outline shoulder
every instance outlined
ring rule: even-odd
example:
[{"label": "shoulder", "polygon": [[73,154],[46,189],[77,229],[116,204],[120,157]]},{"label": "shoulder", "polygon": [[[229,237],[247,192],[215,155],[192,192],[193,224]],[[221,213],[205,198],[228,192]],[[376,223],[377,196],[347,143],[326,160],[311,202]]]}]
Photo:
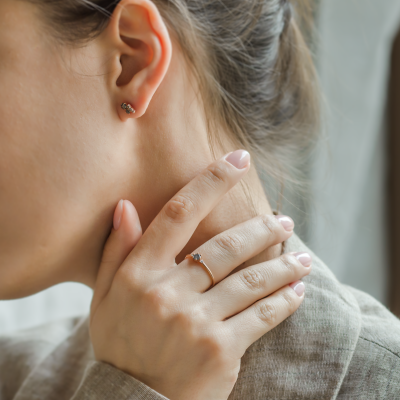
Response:
[{"label": "shoulder", "polygon": [[43,360],[61,343],[69,336],[82,319],[83,318],[72,318],[44,325],[40,327],[21,331],[6,335],[0,336],[0,399],[6,399],[12,398],[23,382],[33,369]]},{"label": "shoulder", "polygon": [[375,398],[379,399],[400,398],[400,320],[396,317],[380,303],[367,294],[353,288],[347,287],[357,301],[360,309],[361,321],[360,331],[356,347],[341,388],[339,395],[339,399],[354,398]]},{"label": "shoulder", "polygon": [[360,309],[362,325],[361,323],[360,340],[367,341],[373,343],[392,353],[396,357],[400,359],[400,320],[395,316],[384,306],[372,297],[365,293],[350,287],[346,287],[353,295],[357,301]]},{"label": "shoulder", "polygon": [[229,400],[262,398],[282,399],[400,399],[400,364],[399,360],[400,348],[400,321],[381,304],[369,296],[339,283],[327,266],[294,235],[287,243],[286,252],[306,251],[313,255],[313,268],[311,274],[304,279],[306,286],[306,297],[301,307],[289,318],[250,347],[242,359],[240,375]]}]

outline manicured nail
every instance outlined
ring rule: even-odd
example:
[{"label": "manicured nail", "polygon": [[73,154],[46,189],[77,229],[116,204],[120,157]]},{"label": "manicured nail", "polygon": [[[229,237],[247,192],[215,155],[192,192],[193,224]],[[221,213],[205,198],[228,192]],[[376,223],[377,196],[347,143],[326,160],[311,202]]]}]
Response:
[{"label": "manicured nail", "polygon": [[312,262],[312,258],[310,254],[305,252],[299,252],[297,253],[292,253],[300,262],[304,267],[310,267]]},{"label": "manicured nail", "polygon": [[305,291],[305,286],[303,282],[302,281],[298,281],[289,285],[296,293],[299,297],[302,297]]},{"label": "manicured nail", "polygon": [[282,215],[277,215],[276,218],[282,225],[286,231],[290,231],[289,232],[293,230],[295,225],[293,220],[290,217]]},{"label": "manicured nail", "polygon": [[118,230],[120,226],[121,222],[122,215],[123,211],[123,205],[124,201],[121,199],[118,204],[115,210],[113,220],[113,224],[114,230]]},{"label": "manicured nail", "polygon": [[243,150],[238,150],[229,154],[226,158],[226,160],[238,169],[243,169],[247,167],[250,163],[250,155],[247,151]]}]

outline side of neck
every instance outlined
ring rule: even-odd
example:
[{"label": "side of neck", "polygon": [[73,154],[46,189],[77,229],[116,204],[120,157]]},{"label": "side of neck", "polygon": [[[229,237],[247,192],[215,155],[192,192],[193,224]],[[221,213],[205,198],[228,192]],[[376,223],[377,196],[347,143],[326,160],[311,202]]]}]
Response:
[{"label": "side of neck", "polygon": [[[177,262],[181,262],[186,255],[193,252],[204,243],[221,233],[260,214],[272,214],[272,210],[265,194],[260,180],[253,166],[245,180],[234,187],[221,201],[215,208],[200,224],[190,240],[183,250],[177,258]],[[281,244],[266,250],[260,254],[248,261],[245,266],[253,265],[279,256],[281,252]]]}]

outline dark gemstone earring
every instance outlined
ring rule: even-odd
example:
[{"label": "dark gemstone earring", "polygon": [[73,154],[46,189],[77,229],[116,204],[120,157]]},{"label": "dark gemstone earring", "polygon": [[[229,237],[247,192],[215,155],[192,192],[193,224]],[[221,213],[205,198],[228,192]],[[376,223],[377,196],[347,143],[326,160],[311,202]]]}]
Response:
[{"label": "dark gemstone earring", "polygon": [[122,103],[121,106],[122,110],[123,108],[127,114],[131,114],[135,113],[135,111],[131,105],[126,103]]}]

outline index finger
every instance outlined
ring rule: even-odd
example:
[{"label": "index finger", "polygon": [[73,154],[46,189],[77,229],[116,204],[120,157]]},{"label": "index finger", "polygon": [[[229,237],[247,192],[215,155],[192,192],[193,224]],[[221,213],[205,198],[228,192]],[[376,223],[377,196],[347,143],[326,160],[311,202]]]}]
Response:
[{"label": "index finger", "polygon": [[211,211],[228,191],[246,175],[250,168],[250,154],[244,150],[237,150],[214,162],[193,179],[168,202],[150,225],[136,247],[134,253],[146,251],[146,257],[154,261],[161,259],[175,261],[175,257],[180,253],[191,237],[198,225]]}]

